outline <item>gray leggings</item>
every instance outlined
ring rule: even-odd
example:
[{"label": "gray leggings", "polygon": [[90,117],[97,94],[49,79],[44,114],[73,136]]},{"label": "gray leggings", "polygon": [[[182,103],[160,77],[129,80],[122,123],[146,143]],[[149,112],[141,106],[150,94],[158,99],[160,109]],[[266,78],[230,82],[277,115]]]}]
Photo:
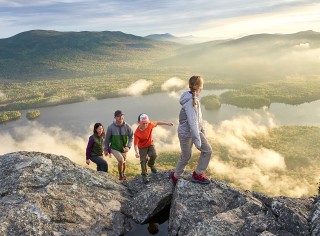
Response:
[{"label": "gray leggings", "polygon": [[[185,137],[179,136],[180,146],[181,150],[181,154],[176,166],[175,173],[175,177],[180,178],[183,172],[191,157],[192,151],[193,142],[191,137]],[[207,141],[203,133],[200,133],[201,143],[200,153],[200,157],[198,161],[198,164],[195,170],[196,174],[201,174],[205,172],[208,166],[212,152],[212,149],[210,145]]]}]

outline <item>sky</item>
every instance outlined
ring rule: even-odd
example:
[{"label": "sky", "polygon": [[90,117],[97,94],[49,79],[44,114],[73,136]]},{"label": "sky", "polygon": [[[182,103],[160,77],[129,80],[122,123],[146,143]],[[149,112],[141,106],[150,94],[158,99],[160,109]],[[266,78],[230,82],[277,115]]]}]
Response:
[{"label": "sky", "polygon": [[201,0],[162,0],[158,1],[148,0],[94,0],[90,1],[76,0],[0,0],[0,38],[7,38],[22,32],[37,29],[43,30],[70,31],[118,31],[139,36],[168,33],[178,37],[192,36],[207,39],[220,39],[237,38],[252,34],[265,33],[280,33],[285,34],[308,30],[320,31],[320,2],[316,0]]}]

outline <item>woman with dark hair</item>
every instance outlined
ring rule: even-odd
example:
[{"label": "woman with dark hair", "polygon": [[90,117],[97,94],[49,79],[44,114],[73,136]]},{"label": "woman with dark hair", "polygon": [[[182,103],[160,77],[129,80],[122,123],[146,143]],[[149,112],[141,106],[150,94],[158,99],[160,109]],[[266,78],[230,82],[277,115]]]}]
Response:
[{"label": "woman with dark hair", "polygon": [[97,171],[101,171],[108,172],[108,166],[107,162],[103,157],[104,150],[103,149],[104,145],[105,133],[103,125],[100,123],[96,123],[94,126],[93,133],[94,134],[89,137],[89,139],[86,150],[86,162],[89,166],[90,160],[95,163],[97,164]]}]

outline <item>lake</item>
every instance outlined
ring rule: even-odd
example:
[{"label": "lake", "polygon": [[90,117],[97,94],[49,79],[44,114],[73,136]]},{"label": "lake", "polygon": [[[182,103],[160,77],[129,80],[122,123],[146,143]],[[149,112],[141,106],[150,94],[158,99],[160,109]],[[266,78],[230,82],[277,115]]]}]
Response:
[{"label": "lake", "polygon": [[[151,120],[164,121],[170,121],[177,123],[180,109],[179,98],[181,92],[175,96],[164,93],[159,93],[142,96],[132,96],[99,100],[95,100],[72,104],[61,105],[53,107],[40,108],[41,116],[35,121],[39,124],[45,127],[57,126],[74,134],[79,136],[88,134],[89,126],[96,122],[100,122],[106,126],[113,121],[114,111],[118,109],[122,110],[125,115],[125,121],[132,125],[136,123],[139,113],[147,113]],[[300,105],[271,104],[270,108],[260,109],[252,109],[240,108],[230,105],[222,105],[220,109],[215,111],[211,111],[205,110],[202,106],[203,118],[213,125],[218,125],[221,121],[233,119],[238,116],[261,116],[261,121],[266,123],[272,118],[277,125],[295,125],[320,126],[320,100],[309,103],[305,103]],[[19,120],[13,121],[0,125],[0,131],[5,131],[10,132],[14,127],[21,126],[25,126],[33,122],[25,118],[26,111],[22,111],[22,116]],[[213,94],[219,95],[226,90],[206,91],[201,92],[200,97]]]}]

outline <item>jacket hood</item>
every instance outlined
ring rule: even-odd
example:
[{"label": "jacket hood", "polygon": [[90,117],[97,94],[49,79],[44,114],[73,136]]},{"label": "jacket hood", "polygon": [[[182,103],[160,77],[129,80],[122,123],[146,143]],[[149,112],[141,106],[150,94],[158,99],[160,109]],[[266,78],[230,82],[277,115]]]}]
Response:
[{"label": "jacket hood", "polygon": [[184,92],[181,96],[179,101],[181,105],[184,105],[186,103],[191,99],[192,99],[192,93],[189,91],[185,91],[187,92]]}]

